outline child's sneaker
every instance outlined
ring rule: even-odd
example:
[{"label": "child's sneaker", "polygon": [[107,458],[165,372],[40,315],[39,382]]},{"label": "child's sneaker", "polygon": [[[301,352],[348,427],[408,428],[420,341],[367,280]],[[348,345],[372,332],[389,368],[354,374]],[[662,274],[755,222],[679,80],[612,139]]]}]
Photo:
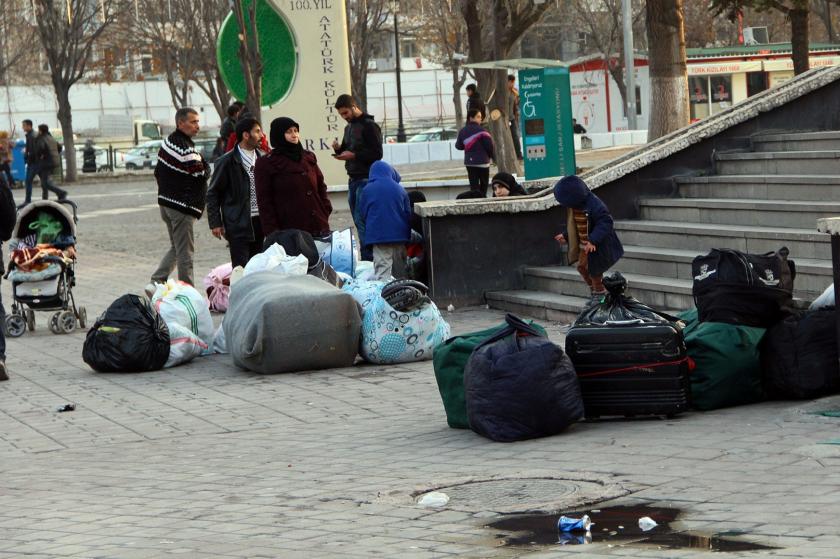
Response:
[{"label": "child's sneaker", "polygon": [[607,291],[602,291],[604,292],[592,292],[591,294],[590,301],[590,305],[596,304],[600,304],[603,300],[607,293]]}]

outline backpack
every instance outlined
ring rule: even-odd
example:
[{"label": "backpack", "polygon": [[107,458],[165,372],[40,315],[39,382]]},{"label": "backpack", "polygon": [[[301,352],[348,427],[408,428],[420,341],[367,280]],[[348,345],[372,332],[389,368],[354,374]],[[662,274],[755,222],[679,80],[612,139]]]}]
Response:
[{"label": "backpack", "polygon": [[793,311],[793,289],[796,272],[794,262],[788,259],[789,251],[785,246],[778,251],[758,255],[745,253],[731,249],[713,249],[706,255],[695,257],[692,263],[693,294],[701,322],[719,322],[764,328],[768,328]]},{"label": "backpack", "polygon": [[466,407],[469,424],[474,432],[496,441],[509,442],[557,434],[584,416],[584,408],[576,372],[569,357],[543,334],[514,315],[508,314],[506,318],[507,327],[481,343],[473,352],[466,365],[464,379]]}]

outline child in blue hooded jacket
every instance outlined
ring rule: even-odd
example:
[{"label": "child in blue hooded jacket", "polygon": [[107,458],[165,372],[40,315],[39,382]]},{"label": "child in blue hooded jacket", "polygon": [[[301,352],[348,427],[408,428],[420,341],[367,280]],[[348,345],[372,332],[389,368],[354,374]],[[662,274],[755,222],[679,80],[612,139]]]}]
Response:
[{"label": "child in blue hooded jacket", "polygon": [[584,281],[590,288],[592,300],[599,300],[606,292],[603,283],[603,274],[623,256],[624,249],[615,232],[613,219],[607,207],[596,195],[592,193],[584,181],[575,175],[563,177],[555,186],[554,194],[557,201],[567,209],[567,223],[564,231],[554,237],[561,244],[569,243],[569,263],[577,261],[577,269]]},{"label": "child in blue hooded jacket", "polygon": [[399,183],[401,175],[384,161],[375,161],[371,167],[367,184],[363,190],[359,203],[359,213],[364,224],[365,233],[363,239],[366,246],[372,246],[375,276],[376,280],[387,280],[392,277],[400,279],[406,277],[406,245],[411,239],[411,219],[412,213],[410,201],[407,192]]}]

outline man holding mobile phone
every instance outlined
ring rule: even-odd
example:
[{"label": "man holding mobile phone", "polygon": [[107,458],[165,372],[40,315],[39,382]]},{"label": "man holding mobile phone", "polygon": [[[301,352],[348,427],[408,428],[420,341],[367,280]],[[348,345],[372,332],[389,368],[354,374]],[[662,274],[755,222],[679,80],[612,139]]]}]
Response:
[{"label": "man holding mobile phone", "polygon": [[[335,107],[341,116],[347,123],[341,144],[337,139],[333,142],[334,158],[345,162],[345,168],[349,176],[348,201],[358,235],[360,246],[364,247],[364,221],[358,211],[359,201],[363,189],[367,183],[371,165],[376,161],[382,159],[383,155],[381,130],[375,122],[374,117],[361,110],[353,97],[348,94],[342,94],[336,99]],[[362,259],[372,261],[372,247],[366,247],[361,250]]]}]

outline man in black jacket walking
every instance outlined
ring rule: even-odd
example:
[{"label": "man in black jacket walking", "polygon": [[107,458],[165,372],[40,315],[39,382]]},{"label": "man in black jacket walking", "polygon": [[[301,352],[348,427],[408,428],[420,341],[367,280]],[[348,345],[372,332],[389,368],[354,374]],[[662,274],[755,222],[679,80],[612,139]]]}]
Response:
[{"label": "man in black jacket walking", "polygon": [[[2,251],[2,243],[10,238],[16,222],[16,209],[12,193],[9,186],[5,184],[5,181],[0,181],[0,268],[5,269]],[[5,350],[6,348],[4,331],[5,325],[5,311],[2,302],[2,297],[0,293],[0,381],[8,380],[8,376],[5,361],[6,357]],[[2,272],[0,272],[0,277],[2,277]]]},{"label": "man in black jacket walking", "polygon": [[209,226],[213,235],[220,239],[225,238],[228,242],[232,266],[245,266],[250,259],[262,250],[264,236],[261,228],[255,190],[254,171],[256,160],[265,154],[258,149],[263,137],[260,124],[256,119],[248,117],[237,122],[235,130],[238,143],[235,148],[218,159],[215,163],[214,171],[207,194],[207,213]]},{"label": "man in black jacket walking", "polygon": [[60,156],[61,148],[56,140],[50,133],[48,126],[45,124],[39,124],[38,129],[39,133],[35,141],[35,157],[37,161],[38,169],[38,175],[40,179],[42,191],[42,199],[46,200],[49,196],[49,191],[55,193],[59,200],[64,200],[67,196],[67,192],[54,184],[50,178],[55,169],[60,166]]},{"label": "man in black jacket walking", "polygon": [[[343,119],[349,123],[345,128],[342,142],[334,141],[333,148],[335,152],[334,157],[345,162],[345,167],[349,177],[348,194],[348,201],[359,238],[359,244],[364,248],[364,221],[357,210],[363,189],[367,183],[371,165],[376,161],[382,159],[383,154],[381,130],[375,122],[374,117],[361,110],[352,96],[347,94],[342,94],[336,100],[335,107]],[[362,260],[372,260],[372,247],[366,247],[361,250]]]},{"label": "man in black jacket walking", "polygon": [[26,164],[25,187],[25,201],[21,206],[31,203],[32,189],[33,181],[38,172],[38,167],[35,155],[35,145],[36,135],[33,129],[33,122],[29,119],[22,120],[22,127],[24,131],[26,144],[25,143],[24,160]]},{"label": "man in black jacket walking", "polygon": [[203,213],[206,203],[208,166],[200,152],[196,150],[192,139],[200,130],[199,115],[196,110],[189,107],[178,109],[175,116],[177,129],[164,141],[159,149],[155,175],[158,186],[158,202],[162,219],[166,226],[170,244],[157,269],[151,276],[152,283],[146,286],[146,293],[154,292],[154,283],[164,283],[178,264],[178,280],[193,285],[194,223]]}]

